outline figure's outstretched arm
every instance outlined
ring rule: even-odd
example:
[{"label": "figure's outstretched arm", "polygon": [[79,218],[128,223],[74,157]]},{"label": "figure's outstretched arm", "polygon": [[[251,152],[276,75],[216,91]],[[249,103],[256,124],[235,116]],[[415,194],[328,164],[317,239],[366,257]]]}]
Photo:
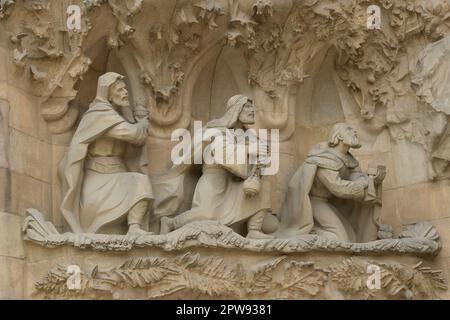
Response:
[{"label": "figure's outstretched arm", "polygon": [[317,176],[320,181],[332,194],[339,198],[346,199],[362,200],[365,196],[365,190],[368,185],[368,181],[365,179],[358,179],[355,181],[345,180],[340,177],[338,171],[331,170],[322,168],[317,169]]},{"label": "figure's outstretched arm", "polygon": [[140,145],[144,144],[147,138],[148,134],[147,132],[148,128],[148,119],[141,119],[136,124],[132,124],[125,121],[117,125],[109,130],[106,134],[106,136],[112,138],[120,140],[131,143],[136,145]]},{"label": "figure's outstretched arm", "polygon": [[349,180],[352,181],[367,181],[368,179],[368,174],[362,171],[360,167],[359,166],[351,170],[349,177]]}]

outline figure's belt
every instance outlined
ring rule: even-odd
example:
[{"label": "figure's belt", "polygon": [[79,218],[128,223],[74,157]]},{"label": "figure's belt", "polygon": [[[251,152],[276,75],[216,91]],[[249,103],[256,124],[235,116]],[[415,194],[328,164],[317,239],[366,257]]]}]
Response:
[{"label": "figure's belt", "polygon": [[85,164],[85,169],[94,171],[100,173],[115,173],[126,172],[128,171],[123,161],[120,157],[114,156],[109,157],[103,156],[98,156],[94,157],[89,155]]}]

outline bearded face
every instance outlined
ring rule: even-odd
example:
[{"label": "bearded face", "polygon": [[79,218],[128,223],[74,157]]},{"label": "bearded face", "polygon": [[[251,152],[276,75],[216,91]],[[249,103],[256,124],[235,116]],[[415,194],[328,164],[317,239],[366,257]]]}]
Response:
[{"label": "bearded face", "polygon": [[110,87],[109,96],[109,101],[114,105],[121,107],[127,107],[130,105],[128,97],[128,90],[126,89],[126,85],[124,81],[120,80],[118,80]]},{"label": "bearded face", "polygon": [[243,107],[241,112],[239,116],[239,120],[242,124],[247,125],[251,125],[255,123],[255,110],[253,105],[251,101],[247,101]]},{"label": "bearded face", "polygon": [[351,127],[349,125],[344,131],[342,134],[342,139],[343,143],[347,145],[352,148],[356,148],[355,149],[362,147],[361,146],[357,132]]}]

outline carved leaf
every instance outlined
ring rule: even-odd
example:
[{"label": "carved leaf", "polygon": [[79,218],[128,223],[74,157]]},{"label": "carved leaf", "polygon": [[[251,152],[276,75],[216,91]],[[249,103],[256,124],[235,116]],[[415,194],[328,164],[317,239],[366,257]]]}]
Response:
[{"label": "carved leaf", "polygon": [[273,289],[279,285],[274,279],[274,272],[278,265],[286,258],[283,256],[271,260],[270,262],[265,261],[260,263],[250,270],[250,278],[251,280],[248,284],[247,291],[256,294],[261,294],[266,293]]},{"label": "carved leaf", "polygon": [[59,264],[58,266],[48,271],[46,275],[42,280],[35,283],[35,288],[39,290],[43,291],[46,296],[51,296],[55,297],[62,296],[75,296],[83,294],[89,285],[89,278],[82,273],[80,274],[81,280],[81,288],[78,290],[69,290],[66,283],[71,274],[66,272],[67,268]]},{"label": "carved leaf", "polygon": [[437,231],[431,223],[424,221],[404,226],[403,231],[399,234],[399,238],[423,238],[428,239],[434,241],[438,241],[439,239],[439,235]]},{"label": "carved leaf", "polygon": [[182,273],[185,281],[185,287],[188,289],[212,296],[240,296],[240,291],[237,285],[237,278],[233,268],[229,267],[221,257],[211,257],[207,259],[201,259],[199,255],[189,253],[180,257],[176,262],[182,269]]},{"label": "carved leaf", "polygon": [[327,273],[321,270],[316,268],[312,262],[303,262],[291,261],[286,267],[285,276],[283,283],[283,288],[288,289],[289,299],[298,299],[307,296],[316,296],[324,286],[327,280]]},{"label": "carved leaf", "polygon": [[127,261],[119,267],[113,270],[111,274],[118,276],[119,278],[118,282],[122,281],[134,287],[146,287],[160,281],[169,274],[175,274],[179,271],[170,266],[166,259],[152,258],[141,258],[139,259],[132,259]]},{"label": "carved leaf", "polygon": [[[229,264],[222,257],[213,256],[202,259],[199,254],[189,253],[171,258],[137,258],[128,260],[118,267],[103,269],[96,266],[87,274],[81,273],[81,290],[69,290],[66,283],[70,275],[66,271],[66,267],[59,265],[49,271],[35,286],[38,291],[47,297],[62,297],[79,298],[89,293],[93,298],[105,292],[116,295],[128,286],[147,289],[147,298],[163,298],[179,292],[185,296],[194,294],[198,296],[205,295],[226,298],[240,298],[244,295],[251,298],[261,298],[262,294],[272,297],[296,299],[315,297],[328,297],[328,290],[321,290],[329,286],[331,281],[337,284],[337,289],[352,298],[400,298],[439,298],[438,292],[448,288],[440,270],[432,270],[419,264],[410,266],[395,262],[386,262],[380,263],[363,259],[350,258],[324,269],[316,268],[313,262],[286,261],[286,257],[279,257],[253,265]],[[380,273],[380,288],[370,290],[367,283],[368,277],[366,270],[369,265],[378,265]]]},{"label": "carved leaf", "polygon": [[433,270],[428,267],[421,267],[422,261],[412,267],[397,263],[390,262],[392,263],[383,263],[379,264],[384,268],[382,271],[382,287],[387,289],[392,296],[400,294],[408,299],[419,298],[417,299],[429,298],[433,299],[438,297],[437,292],[440,290],[446,290],[447,286],[440,270]]},{"label": "carved leaf", "polygon": [[366,283],[367,279],[367,267],[368,263],[364,261],[357,259],[351,258],[343,261],[343,262],[330,266],[331,272],[331,280],[337,283],[339,288],[344,292],[351,294],[357,294],[362,297],[367,298],[373,295],[367,287]]}]

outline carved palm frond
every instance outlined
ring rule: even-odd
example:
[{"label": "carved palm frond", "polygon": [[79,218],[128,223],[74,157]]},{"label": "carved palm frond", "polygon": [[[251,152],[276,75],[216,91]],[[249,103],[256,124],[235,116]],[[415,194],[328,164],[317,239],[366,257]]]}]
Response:
[{"label": "carved palm frond", "polygon": [[240,296],[240,289],[239,289],[235,271],[233,268],[226,264],[222,257],[212,257],[205,259],[201,259],[200,255],[188,253],[176,259],[175,263],[181,268],[182,276],[183,274],[185,288],[191,290],[212,296]]},{"label": "carved palm frond", "polygon": [[388,290],[391,294],[393,296],[400,294],[409,299],[417,298],[421,299],[426,298],[437,299],[437,290],[446,290],[447,286],[440,270],[431,270],[431,268],[421,266],[422,262],[412,267],[397,263],[391,262],[389,263],[381,263],[382,268],[382,286]]},{"label": "carved palm frond", "polygon": [[285,272],[285,276],[283,282],[283,288],[288,290],[288,295],[290,299],[296,299],[316,296],[324,286],[328,278],[327,273],[320,269],[316,268],[313,262],[302,262],[292,261],[286,265]]},{"label": "carved palm frond", "polygon": [[35,287],[38,291],[42,291],[45,296],[57,297],[60,296],[64,297],[71,296],[75,296],[82,295],[89,286],[90,279],[86,277],[84,273],[80,273],[81,281],[81,288],[78,290],[69,290],[67,286],[67,282],[70,275],[67,271],[66,267],[61,265],[57,265],[56,267],[48,271],[46,275],[42,280],[35,283]]},{"label": "carved palm frond", "polygon": [[118,283],[122,282],[130,285],[133,287],[138,287],[143,288],[154,284],[160,281],[170,274],[177,274],[178,272],[166,259],[156,258],[140,258],[136,259],[131,259],[126,261],[119,268],[114,268],[111,272],[113,278],[117,278],[116,282]]},{"label": "carved palm frond", "polygon": [[247,292],[254,294],[263,294],[275,289],[280,284],[274,280],[275,270],[278,266],[286,257],[282,256],[268,261],[264,261],[258,264],[249,270],[250,275],[249,278],[250,280],[246,287]]},{"label": "carved palm frond", "polygon": [[[447,289],[447,286],[440,270],[432,270],[428,267],[421,267],[421,263],[411,267],[407,265],[395,262],[382,262],[368,261],[360,259],[351,258],[339,263],[331,266],[331,279],[338,284],[339,289],[351,295],[363,296],[367,298],[377,296],[382,296],[412,299],[422,299],[426,298],[433,299],[438,297],[438,291]],[[368,270],[368,265],[375,265],[379,267],[380,275],[380,288],[376,289],[368,289],[367,279],[369,275]]]},{"label": "carved palm frond", "polygon": [[399,238],[407,238],[426,239],[438,242],[439,238],[439,235],[435,227],[430,223],[426,221],[420,222],[403,226],[403,231],[399,234]]},{"label": "carved palm frond", "polygon": [[[78,290],[69,290],[67,284],[70,275],[65,267],[59,265],[47,272],[43,279],[35,284],[37,291],[47,297],[60,297],[80,298],[87,294],[91,297],[101,297],[103,292],[120,296],[120,291],[135,288],[143,289],[149,299],[172,297],[178,293],[183,294],[179,297],[196,295],[200,297],[205,296],[216,298],[239,298],[243,296],[251,298],[261,298],[262,295],[279,298],[298,299],[319,297],[328,298],[329,291],[337,291],[350,298],[388,298],[392,297],[415,298],[439,298],[439,292],[448,288],[440,270],[433,270],[420,264],[410,266],[395,262],[387,262],[379,263],[361,258],[350,258],[325,268],[319,268],[313,262],[290,260],[283,256],[248,265],[228,263],[223,257],[211,256],[203,258],[198,254],[187,253],[176,257],[166,258],[149,257],[130,259],[116,267],[103,269],[96,266],[88,273],[80,272],[81,286]],[[371,264],[379,267],[380,288],[368,289],[368,268]]]},{"label": "carved palm frond", "polygon": [[25,239],[33,241],[45,245],[51,246],[54,244],[50,242],[49,243],[48,238],[53,236],[53,239],[59,243],[65,241],[59,233],[51,222],[46,221],[44,215],[36,209],[29,208],[26,212],[26,217],[23,224],[22,229]]},{"label": "carved palm frond", "polygon": [[345,260],[340,263],[334,264],[330,266],[331,274],[331,280],[336,283],[339,289],[346,293],[351,295],[358,294],[359,297],[368,298],[373,296],[374,294],[367,286],[367,270],[368,262],[358,259],[350,258]]}]

